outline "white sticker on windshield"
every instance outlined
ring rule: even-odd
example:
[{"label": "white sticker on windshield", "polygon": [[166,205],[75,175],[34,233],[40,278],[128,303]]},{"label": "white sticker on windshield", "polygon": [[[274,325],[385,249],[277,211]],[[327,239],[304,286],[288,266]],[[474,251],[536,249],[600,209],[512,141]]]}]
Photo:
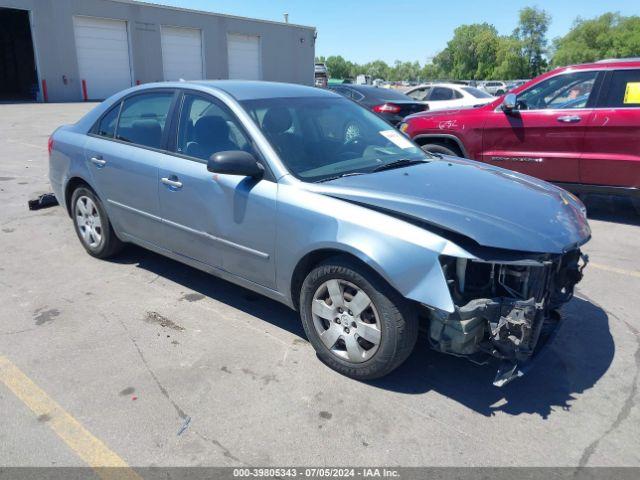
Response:
[{"label": "white sticker on windshield", "polygon": [[379,133],[393,143],[399,148],[404,149],[414,148],[414,145],[404,136],[395,130],[388,130],[384,131],[380,131]]}]

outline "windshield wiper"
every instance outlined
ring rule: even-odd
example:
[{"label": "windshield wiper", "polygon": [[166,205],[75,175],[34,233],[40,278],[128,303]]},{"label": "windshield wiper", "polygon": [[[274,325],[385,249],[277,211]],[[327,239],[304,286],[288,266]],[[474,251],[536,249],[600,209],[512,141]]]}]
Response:
[{"label": "windshield wiper", "polygon": [[314,182],[315,183],[321,183],[338,179],[345,177],[361,175],[362,175],[366,174],[363,172],[350,172],[352,173],[347,173],[334,176],[321,179]]},{"label": "windshield wiper", "polygon": [[376,172],[398,168],[400,168],[412,165],[423,163],[429,163],[429,160],[418,160],[404,159],[400,159],[395,161],[381,165],[373,169],[372,172]]}]

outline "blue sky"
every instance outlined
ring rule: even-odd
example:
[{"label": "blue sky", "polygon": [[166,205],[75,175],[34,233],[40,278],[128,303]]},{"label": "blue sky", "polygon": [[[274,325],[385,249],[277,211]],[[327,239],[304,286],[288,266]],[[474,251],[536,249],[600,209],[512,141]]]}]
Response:
[{"label": "blue sky", "polygon": [[449,0],[443,1],[393,0],[148,0],[157,3],[263,19],[282,21],[284,12],[288,12],[291,23],[315,26],[318,31],[316,55],[339,54],[350,60],[362,63],[380,58],[390,63],[396,60],[419,60],[422,64],[445,47],[455,28],[461,24],[487,22],[493,24],[501,34],[511,34],[517,23],[518,11],[525,6],[537,6],[546,10],[553,16],[548,38],[553,38],[565,34],[573,23],[576,17],[591,18],[608,11],[618,11],[625,15],[640,15],[640,0],[614,0],[607,2],[592,0],[540,0],[536,1],[514,0]]}]

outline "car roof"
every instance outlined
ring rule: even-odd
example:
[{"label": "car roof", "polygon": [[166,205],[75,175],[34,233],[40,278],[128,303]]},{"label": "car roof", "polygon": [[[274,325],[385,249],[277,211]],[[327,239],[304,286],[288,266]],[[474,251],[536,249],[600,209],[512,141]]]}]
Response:
[{"label": "car roof", "polygon": [[606,59],[594,62],[572,65],[564,67],[560,67],[560,69],[601,69],[628,68],[640,68],[640,58],[630,58],[628,59]]},{"label": "car roof", "polygon": [[222,91],[230,95],[239,101],[273,98],[318,97],[339,97],[339,95],[328,90],[324,89],[296,84],[276,82],[236,80],[199,80],[197,81],[161,82],[143,85],[141,89],[162,87],[171,88],[187,88],[191,85],[213,89]]}]

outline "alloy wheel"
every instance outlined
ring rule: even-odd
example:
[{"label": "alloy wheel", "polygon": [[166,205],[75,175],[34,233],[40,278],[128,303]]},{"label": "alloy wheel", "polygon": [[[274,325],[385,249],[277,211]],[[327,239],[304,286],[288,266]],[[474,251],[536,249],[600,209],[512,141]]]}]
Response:
[{"label": "alloy wheel", "polygon": [[334,355],[344,360],[354,363],[361,363],[373,357],[379,348],[381,337],[380,321],[378,313],[371,299],[362,289],[350,282],[339,279],[332,279],[321,284],[314,294],[312,302],[312,316],[314,326],[323,344]]},{"label": "alloy wheel", "polygon": [[103,240],[103,229],[100,214],[93,200],[87,196],[79,196],[76,202],[74,211],[76,224],[80,233],[81,238],[87,247],[94,249],[98,249]]}]

